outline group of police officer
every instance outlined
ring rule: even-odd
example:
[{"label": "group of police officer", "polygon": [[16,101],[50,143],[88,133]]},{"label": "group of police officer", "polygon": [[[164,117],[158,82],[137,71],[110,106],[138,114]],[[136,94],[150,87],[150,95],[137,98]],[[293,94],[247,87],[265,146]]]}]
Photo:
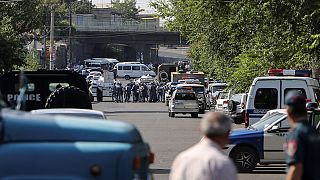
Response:
[{"label": "group of police officer", "polygon": [[146,83],[142,82],[140,83],[136,83],[132,81],[125,86],[124,87],[120,81],[115,81],[114,84],[112,91],[112,98],[113,102],[120,103],[127,102],[131,102],[132,98],[132,102],[136,103],[137,102],[164,102],[164,95],[165,91],[164,86],[162,83],[154,83],[156,82]]}]

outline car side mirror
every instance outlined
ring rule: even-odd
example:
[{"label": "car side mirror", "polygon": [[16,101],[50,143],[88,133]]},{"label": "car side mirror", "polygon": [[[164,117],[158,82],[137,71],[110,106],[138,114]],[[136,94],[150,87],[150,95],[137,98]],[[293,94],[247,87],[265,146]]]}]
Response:
[{"label": "car side mirror", "polygon": [[268,132],[272,133],[279,132],[280,132],[280,127],[276,125],[272,126],[272,127]]}]

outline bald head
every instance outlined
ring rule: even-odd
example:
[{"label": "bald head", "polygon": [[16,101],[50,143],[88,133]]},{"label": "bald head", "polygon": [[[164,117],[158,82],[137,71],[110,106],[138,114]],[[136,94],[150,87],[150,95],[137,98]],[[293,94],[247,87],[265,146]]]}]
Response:
[{"label": "bald head", "polygon": [[209,112],[205,114],[202,120],[200,125],[200,129],[203,134],[208,137],[220,136],[225,134],[229,132],[231,128],[231,121],[229,117],[222,113],[218,112]]}]

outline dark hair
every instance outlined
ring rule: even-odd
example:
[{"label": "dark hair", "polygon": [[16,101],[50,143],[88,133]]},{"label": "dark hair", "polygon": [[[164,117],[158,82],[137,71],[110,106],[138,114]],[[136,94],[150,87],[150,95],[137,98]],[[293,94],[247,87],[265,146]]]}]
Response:
[{"label": "dark hair", "polygon": [[291,116],[295,117],[299,117],[304,116],[308,113],[307,112],[306,108],[300,108],[289,106],[288,105],[288,110],[290,111],[288,111],[291,115]]}]

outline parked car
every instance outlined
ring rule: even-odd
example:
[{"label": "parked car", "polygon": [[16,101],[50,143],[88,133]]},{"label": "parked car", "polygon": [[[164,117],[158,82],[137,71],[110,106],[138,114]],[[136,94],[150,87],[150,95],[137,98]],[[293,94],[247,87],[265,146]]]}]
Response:
[{"label": "parked car", "polygon": [[227,91],[219,93],[218,97],[216,101],[215,111],[222,111],[226,112],[227,110],[228,105],[230,97],[231,97],[231,91],[229,91],[225,92]]},{"label": "parked car", "polygon": [[129,123],[108,120],[104,121],[87,118],[60,116],[37,115],[25,112],[8,110],[2,109],[0,123],[1,142],[0,151],[0,179],[22,179],[26,180],[41,179],[106,179],[123,180],[142,179],[146,180],[150,178],[149,165],[153,160],[154,156],[151,152],[148,144],[144,142],[137,128],[133,125]]},{"label": "parked car", "polygon": [[66,108],[54,108],[52,109],[46,109],[32,110],[31,112],[32,114],[43,115],[59,115],[70,116],[74,116],[84,118],[104,119],[106,119],[106,117],[103,112],[95,110],[80,109]]},{"label": "parked car", "polygon": [[246,93],[241,93],[243,94],[238,94],[232,95],[229,101],[228,100],[228,104],[227,108],[229,112],[228,113],[233,120],[235,124],[239,124],[244,123],[245,110],[246,105],[247,95]]},{"label": "parked car", "polygon": [[199,106],[198,99],[196,93],[192,90],[178,89],[173,92],[172,97],[169,102],[169,117],[174,117],[176,113],[177,114],[191,114],[191,117],[195,118],[198,117],[199,110]]},{"label": "parked car", "polygon": [[[239,172],[251,172],[258,164],[281,164],[285,163],[285,153],[283,150],[283,145],[286,141],[286,139],[290,126],[287,118],[286,109],[276,109],[269,111],[257,122],[247,128],[243,129],[239,129],[233,130],[230,134],[229,140],[229,144],[224,148],[224,152],[233,160]],[[308,112],[308,122],[315,127],[319,132],[320,120],[320,109],[314,109]]]}]

